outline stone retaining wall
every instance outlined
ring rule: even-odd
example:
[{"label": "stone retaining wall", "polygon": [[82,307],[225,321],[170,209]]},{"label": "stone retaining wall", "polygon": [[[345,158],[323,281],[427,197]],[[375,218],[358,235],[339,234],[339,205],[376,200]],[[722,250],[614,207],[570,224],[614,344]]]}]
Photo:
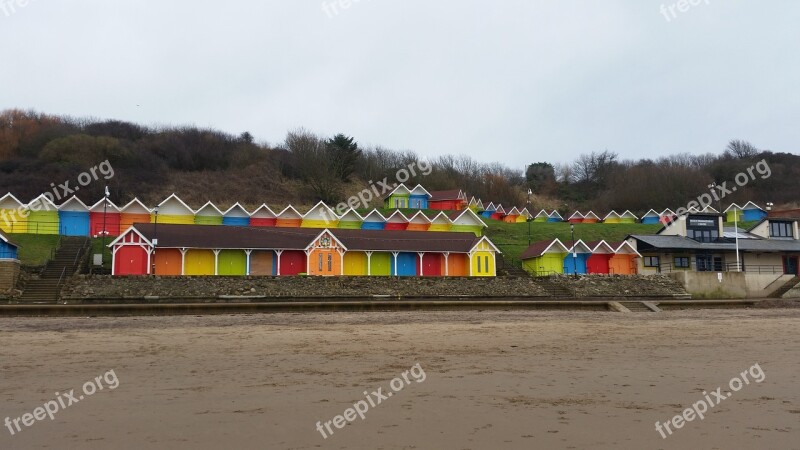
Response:
[{"label": "stone retaining wall", "polygon": [[20,271],[20,265],[18,261],[4,260],[0,262],[0,295],[7,296],[11,294],[17,283]]},{"label": "stone retaining wall", "polygon": [[[543,285],[543,281],[528,277],[460,278],[402,278],[380,277],[138,277],[120,277],[81,275],[71,279],[62,291],[62,299],[69,300],[142,298],[147,297],[176,298],[215,298],[219,296],[264,296],[274,298],[324,298],[386,296],[393,297],[427,297],[450,296],[479,297],[549,297],[548,291]],[[587,276],[582,278],[561,277],[550,279],[563,284],[578,297],[648,297],[671,296],[685,293],[681,286],[672,280],[659,276],[615,277],[597,277]]]}]

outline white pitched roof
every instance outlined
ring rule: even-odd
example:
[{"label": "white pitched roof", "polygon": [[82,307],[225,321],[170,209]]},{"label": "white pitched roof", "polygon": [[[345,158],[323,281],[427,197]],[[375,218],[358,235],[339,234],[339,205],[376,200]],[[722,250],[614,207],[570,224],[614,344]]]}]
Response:
[{"label": "white pitched roof", "polygon": [[422,211],[418,211],[417,213],[412,216],[409,220],[409,223],[422,224],[429,224],[432,222],[431,221]]},{"label": "white pitched roof", "polygon": [[592,250],[583,240],[579,239],[579,240],[575,242],[573,246],[569,248],[569,252],[572,253],[574,252],[583,254],[592,253]]},{"label": "white pitched roof", "polygon": [[11,193],[6,193],[0,200],[0,209],[17,209],[26,205],[20,201]]},{"label": "white pitched roof", "polygon": [[753,202],[752,201],[748,201],[743,207],[743,210],[751,210],[755,209],[759,210],[764,211],[763,208],[762,208]]},{"label": "white pitched roof", "polygon": [[546,210],[541,210],[536,216],[536,218],[543,217],[550,217],[550,214],[545,211]]},{"label": "white pitched roof", "polygon": [[223,216],[223,212],[215,205],[210,201],[209,201],[196,211],[195,215],[203,217],[219,217]]},{"label": "white pitched roof", "polygon": [[610,218],[611,217],[621,218],[620,214],[619,214],[615,211],[613,210],[607,214],[603,219],[604,221]]},{"label": "white pitched roof", "polygon": [[592,218],[594,219],[599,220],[599,218],[596,214],[591,211],[588,211],[584,216],[584,218],[588,219]]},{"label": "white pitched roof", "polygon": [[340,221],[345,222],[362,222],[365,220],[358,212],[351,208],[346,211],[341,217],[340,215]]},{"label": "white pitched roof", "polygon": [[510,215],[520,216],[520,211],[516,208],[518,207],[513,207],[513,208],[505,214]]},{"label": "white pitched roof", "polygon": [[302,219],[303,217],[293,206],[289,205],[283,210],[277,214],[277,218],[282,219]]},{"label": "white pitched roof", "polygon": [[599,241],[592,250],[592,254],[612,254],[616,253],[616,249],[609,244],[604,240]]},{"label": "white pitched roof", "polygon": [[385,223],[387,219],[376,209],[374,209],[362,218],[364,222],[379,223]]},{"label": "white pitched roof", "polygon": [[434,217],[431,221],[432,224],[448,224],[452,225],[453,223],[451,219],[442,211]]},{"label": "white pitched roof", "polygon": [[194,210],[190,207],[174,193],[158,204],[159,212],[160,214],[169,215],[194,215]]},{"label": "white pitched roof", "polygon": [[408,219],[401,211],[397,210],[396,211],[387,218],[386,217],[386,222],[389,223],[408,223]]},{"label": "white pitched roof", "polygon": [[585,216],[579,211],[575,211],[568,219],[568,220],[577,219],[583,219]]},{"label": "white pitched roof", "polygon": [[273,219],[277,217],[277,214],[270,208],[265,204],[260,205],[252,214],[251,212],[251,217],[259,219]]},{"label": "white pitched roof", "polygon": [[410,195],[426,195],[430,199],[431,195],[422,185],[419,184],[410,190]]},{"label": "white pitched roof", "polygon": [[[118,213],[120,210],[120,208],[116,206],[113,202],[104,198],[96,203],[90,207],[90,212],[103,213],[105,208],[106,213]],[[107,203],[104,207],[104,201],[108,200]]]},{"label": "white pitched roof", "polygon": [[141,202],[138,198],[134,198],[134,199],[120,209],[123,214],[150,214],[151,210]]},{"label": "white pitched roof", "polygon": [[451,222],[455,225],[476,226],[474,225],[480,226],[484,228],[488,226],[470,209],[465,209]]},{"label": "white pitched roof", "polygon": [[553,210],[551,214],[549,216],[550,218],[557,217],[563,220],[563,217],[559,214],[557,210]]},{"label": "white pitched roof", "polygon": [[615,251],[616,254],[634,254],[640,257],[642,256],[638,253],[638,252],[630,243],[626,241],[622,241],[620,245]]},{"label": "white pitched roof", "polygon": [[303,217],[303,219],[308,220],[317,220],[334,221],[338,221],[338,215],[328,206],[324,202],[320,201],[306,213]]},{"label": "white pitched roof", "polygon": [[223,214],[223,216],[228,217],[245,218],[249,218],[250,214],[242,205],[237,202],[233,205],[227,210]]},{"label": "white pitched roof", "polygon": [[621,217],[627,217],[635,219],[639,219],[637,216],[630,211],[628,210],[625,211],[625,212],[621,214]]},{"label": "white pitched roof", "polygon": [[[39,211],[57,211],[57,207],[46,195],[42,194],[37,197],[29,202],[27,205],[28,209],[34,210],[35,209]],[[36,204],[42,205],[38,208],[34,208],[31,206]]]},{"label": "white pitched roof", "polygon": [[649,210],[649,211],[642,216],[642,218],[651,217],[659,217],[660,215],[658,212],[652,209]]},{"label": "white pitched roof", "polygon": [[72,197],[57,207],[59,211],[84,212],[89,212],[89,207],[76,196],[72,196]]}]

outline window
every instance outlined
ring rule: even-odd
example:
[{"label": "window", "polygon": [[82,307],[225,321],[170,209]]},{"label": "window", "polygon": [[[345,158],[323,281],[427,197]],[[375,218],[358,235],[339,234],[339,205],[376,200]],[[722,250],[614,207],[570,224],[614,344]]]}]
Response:
[{"label": "window", "polygon": [[660,257],[658,256],[644,256],[644,266],[647,267],[660,267]]},{"label": "window", "polygon": [[687,234],[689,238],[695,240],[699,242],[712,242],[716,241],[719,237],[718,230],[699,230],[689,229]]},{"label": "window", "polygon": [[772,237],[787,238],[785,237],[792,238],[793,236],[793,222],[770,222],[770,236]]},{"label": "window", "polygon": [[322,254],[319,254],[318,257],[318,270],[321,272],[323,269],[323,258]]},{"label": "window", "polygon": [[328,262],[327,260],[328,266],[328,272],[332,272],[332,254],[328,254]]},{"label": "window", "polygon": [[674,260],[674,264],[675,268],[682,268],[686,269],[690,268],[690,258],[681,256],[682,257],[675,257]]},{"label": "window", "polygon": [[482,273],[482,270],[481,259],[479,256],[477,259],[477,271],[478,273]]}]

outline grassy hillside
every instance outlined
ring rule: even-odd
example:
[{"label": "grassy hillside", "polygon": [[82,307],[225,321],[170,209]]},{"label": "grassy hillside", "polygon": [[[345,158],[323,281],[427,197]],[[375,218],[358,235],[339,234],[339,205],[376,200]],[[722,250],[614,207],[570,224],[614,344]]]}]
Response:
[{"label": "grassy hillside", "polygon": [[49,260],[59,241],[59,236],[53,235],[17,234],[13,234],[10,239],[20,246],[18,256],[22,265],[31,266],[39,266],[43,265]]}]

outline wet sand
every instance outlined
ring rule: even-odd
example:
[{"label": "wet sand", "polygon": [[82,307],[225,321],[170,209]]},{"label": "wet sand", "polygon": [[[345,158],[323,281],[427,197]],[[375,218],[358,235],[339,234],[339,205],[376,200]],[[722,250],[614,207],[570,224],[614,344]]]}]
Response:
[{"label": "wet sand", "polygon": [[[800,448],[800,309],[683,311],[628,315],[606,312],[538,312],[534,311],[335,313],[101,318],[0,318],[0,418],[16,418],[55,398],[55,392],[79,391],[84,383],[113,369],[119,381],[117,389],[101,391],[12,436],[4,425],[0,430],[0,448],[39,448],[348,449],[557,449]],[[717,388],[758,362],[767,378],[747,386],[664,440],[653,423],[664,423]],[[363,391],[390,390],[390,381],[419,362],[426,380],[410,384],[357,419],[325,440],[315,427],[317,422],[331,420],[364,397]]]}]

